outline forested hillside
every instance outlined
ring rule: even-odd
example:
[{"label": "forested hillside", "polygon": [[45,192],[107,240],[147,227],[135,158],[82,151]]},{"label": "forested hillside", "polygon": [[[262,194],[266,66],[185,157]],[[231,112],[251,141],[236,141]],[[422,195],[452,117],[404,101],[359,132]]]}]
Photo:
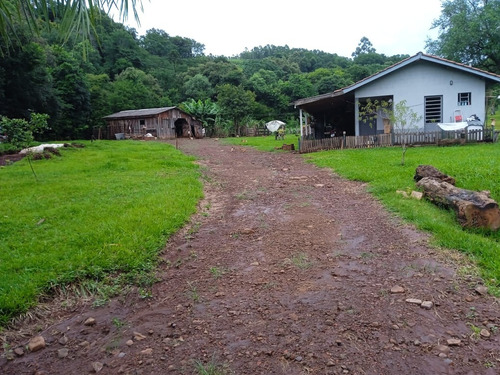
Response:
[{"label": "forested hillside", "polygon": [[[204,122],[208,135],[237,134],[241,125],[260,123],[273,119],[279,119],[292,124],[298,112],[289,104],[296,99],[329,92],[353,83],[407,57],[403,55],[387,56],[378,53],[367,37],[362,38],[349,57],[316,50],[296,49],[285,46],[266,45],[243,51],[235,57],[205,55],[203,42],[179,36],[171,36],[165,30],[151,29],[143,36],[106,16],[102,10],[94,24],[96,29],[84,38],[82,30],[65,33],[58,32],[69,27],[58,16],[57,8],[42,14],[36,19],[17,17],[14,11],[5,19],[9,5],[22,2],[8,0],[0,8],[0,115],[12,118],[29,118],[31,113],[45,113],[49,115],[50,130],[45,130],[41,137],[48,139],[66,139],[89,138],[94,127],[104,126],[103,116],[122,110],[166,106],[179,106]],[[433,25],[441,30],[439,39],[427,41],[428,50],[433,54],[500,73],[497,33],[492,32],[500,23],[499,15],[500,1],[483,2],[476,0],[467,3],[457,0],[443,3],[443,14]],[[463,15],[472,21],[467,23],[470,33],[458,26]],[[58,3],[48,2],[64,7],[65,2]],[[456,48],[456,40],[460,40],[460,49]]]},{"label": "forested hillside", "polygon": [[0,115],[12,118],[28,118],[31,112],[48,113],[50,129],[42,135],[48,139],[74,139],[91,137],[92,127],[105,125],[101,117],[121,110],[165,106],[179,106],[204,121],[210,134],[222,135],[237,132],[240,125],[260,123],[276,118],[289,121],[298,114],[289,104],[295,99],[328,92],[352,83],[400,60],[406,56],[388,57],[375,52],[368,39],[363,39],[351,58],[323,52],[269,45],[256,47],[232,58],[204,55],[204,45],[200,42],[180,36],[171,36],[165,30],[151,29],[143,36],[102,14],[97,24],[97,36],[84,42],[78,39],[61,42],[58,31],[58,18],[52,19],[51,28],[34,35],[24,23],[16,22],[10,48],[1,40],[3,55],[0,61]]}]

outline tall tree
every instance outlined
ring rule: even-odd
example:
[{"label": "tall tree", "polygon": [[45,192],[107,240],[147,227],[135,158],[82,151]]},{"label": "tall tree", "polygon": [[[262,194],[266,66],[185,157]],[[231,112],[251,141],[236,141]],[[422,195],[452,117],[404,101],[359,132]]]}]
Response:
[{"label": "tall tree", "polygon": [[445,0],[442,4],[441,16],[432,25],[440,31],[436,40],[427,40],[426,47],[427,51],[436,55],[497,73],[500,73],[500,0]]},{"label": "tall tree", "polygon": [[360,55],[368,53],[375,53],[376,51],[369,39],[366,37],[362,37],[356,49],[352,54],[351,56],[354,58],[358,57]]},{"label": "tall tree", "polygon": [[250,114],[255,102],[255,95],[253,92],[245,90],[240,86],[236,86],[229,84],[225,84],[218,87],[218,103],[224,116],[231,119],[233,123],[234,134],[239,135],[240,131],[240,122],[246,115]]}]

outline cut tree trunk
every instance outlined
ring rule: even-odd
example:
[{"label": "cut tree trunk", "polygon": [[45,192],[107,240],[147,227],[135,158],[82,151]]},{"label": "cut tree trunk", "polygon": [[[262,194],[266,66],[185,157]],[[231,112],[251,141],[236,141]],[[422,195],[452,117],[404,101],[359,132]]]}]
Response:
[{"label": "cut tree trunk", "polygon": [[423,177],[428,177],[447,182],[451,184],[451,185],[455,185],[455,179],[452,177],[444,174],[432,165],[419,165],[416,170],[414,178],[416,182],[420,181]]},{"label": "cut tree trunk", "polygon": [[498,204],[490,196],[488,191],[483,191],[479,192],[458,188],[447,182],[430,177],[424,177],[416,184],[424,190],[424,197],[437,204],[446,206],[455,210],[459,222],[463,227],[472,228],[487,228],[491,230],[498,230],[500,227],[500,210]]}]

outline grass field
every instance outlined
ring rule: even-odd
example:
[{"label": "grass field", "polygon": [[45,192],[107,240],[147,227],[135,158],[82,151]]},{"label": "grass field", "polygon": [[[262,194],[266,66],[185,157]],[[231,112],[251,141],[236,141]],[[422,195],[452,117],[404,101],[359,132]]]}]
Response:
[{"label": "grass field", "polygon": [[198,200],[202,197],[202,185],[199,179],[199,168],[193,162],[193,158],[185,156],[166,143],[123,141],[100,141],[86,144],[85,149],[70,148],[62,150],[62,157],[32,162],[39,181],[35,181],[26,159],[0,169],[0,325],[34,305],[39,295],[52,288],[72,282],[90,278],[98,281],[111,273],[124,272],[140,274],[153,268],[159,250],[163,247],[168,236],[180,228],[195,211]]},{"label": "grass field", "polygon": [[298,137],[287,133],[284,140],[276,140],[274,135],[257,137],[243,137],[221,138],[222,142],[229,144],[247,146],[251,146],[256,148],[262,151],[276,151],[285,144],[294,144],[295,149],[298,149]]},{"label": "grass field", "polygon": [[350,179],[368,182],[370,191],[390,210],[424,230],[434,234],[434,243],[439,246],[459,250],[469,255],[479,267],[484,278],[495,294],[499,295],[500,288],[500,231],[463,230],[457,223],[454,212],[442,209],[424,200],[420,201],[405,198],[395,192],[398,190],[416,190],[413,178],[417,166],[421,164],[431,164],[443,172],[454,177],[458,187],[474,190],[489,190],[493,199],[500,203],[500,143],[492,144],[473,145],[450,147],[420,147],[408,149],[405,166],[400,166],[401,148],[395,148],[332,151],[309,154],[304,157],[311,162],[323,167],[327,167]]}]

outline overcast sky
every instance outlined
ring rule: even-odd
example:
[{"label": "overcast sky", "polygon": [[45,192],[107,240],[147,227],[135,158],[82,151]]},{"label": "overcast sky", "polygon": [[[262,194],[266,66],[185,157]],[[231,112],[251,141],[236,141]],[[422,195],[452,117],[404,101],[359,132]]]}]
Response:
[{"label": "overcast sky", "polygon": [[287,45],[292,48],[314,49],[349,57],[356,48],[361,38],[365,36],[370,40],[377,52],[387,55],[404,54],[413,55],[421,51],[425,52],[425,42],[427,37],[436,38],[437,30],[431,30],[432,22],[441,15],[441,0],[342,0],[252,0],[248,1],[226,0],[179,0],[175,1],[161,0],[143,0],[144,12],[140,13],[141,27],[131,20],[125,24],[136,29],[141,36],[150,28],[162,29],[170,35],[190,38],[205,45],[205,54],[222,55],[230,57],[252,48],[269,44],[279,46]]}]

